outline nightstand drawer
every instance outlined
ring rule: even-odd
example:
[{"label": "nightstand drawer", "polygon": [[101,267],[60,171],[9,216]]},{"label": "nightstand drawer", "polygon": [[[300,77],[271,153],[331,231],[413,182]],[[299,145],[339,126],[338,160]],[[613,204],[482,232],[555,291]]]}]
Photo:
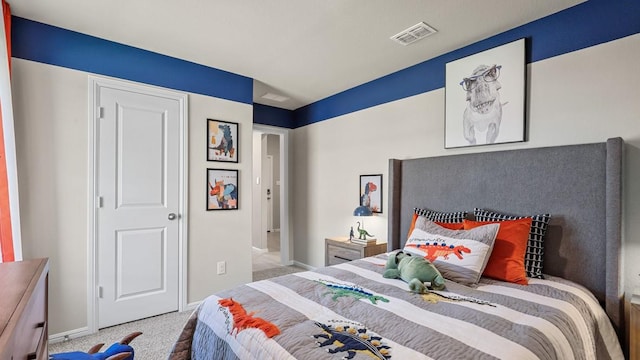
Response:
[{"label": "nightstand drawer", "polygon": [[336,246],[329,244],[327,247],[327,254],[329,262],[329,265],[333,265],[361,258],[361,251],[342,247]]},{"label": "nightstand drawer", "polygon": [[360,244],[349,241],[349,238],[343,237],[337,237],[333,238],[325,238],[325,265],[327,266],[334,265],[383,253],[386,251],[387,243],[382,243]]}]

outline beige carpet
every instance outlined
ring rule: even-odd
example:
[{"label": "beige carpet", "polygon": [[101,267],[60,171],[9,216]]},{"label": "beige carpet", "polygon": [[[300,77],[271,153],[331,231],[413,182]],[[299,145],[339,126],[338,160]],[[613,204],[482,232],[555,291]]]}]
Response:
[{"label": "beige carpet", "polygon": [[105,343],[104,350],[113,343],[117,342],[130,333],[138,331],[144,333],[132,341],[130,345],[134,348],[136,360],[153,360],[166,359],[173,345],[186,321],[191,313],[191,311],[186,312],[175,312],[149,318],[120,325],[102,329],[98,333],[63,342],[53,344],[49,344],[49,353],[53,354],[72,351],[86,351],[94,345],[101,343]]},{"label": "beige carpet", "polygon": [[253,277],[253,281],[257,281],[283,275],[304,271],[307,269],[296,266],[279,266],[281,267],[272,268],[259,271],[255,271],[252,273]]},{"label": "beige carpet", "polygon": [[[174,312],[120,325],[102,329],[96,334],[49,345],[49,354],[74,351],[86,351],[96,344],[105,343],[103,350],[112,344],[119,341],[125,336],[133,332],[139,331],[144,333],[132,341],[130,345],[135,349],[135,360],[154,360],[167,359],[169,352],[192,311],[185,312]],[[253,272],[253,281],[256,281],[296,272],[305,271],[305,269],[295,266],[281,266]]]}]

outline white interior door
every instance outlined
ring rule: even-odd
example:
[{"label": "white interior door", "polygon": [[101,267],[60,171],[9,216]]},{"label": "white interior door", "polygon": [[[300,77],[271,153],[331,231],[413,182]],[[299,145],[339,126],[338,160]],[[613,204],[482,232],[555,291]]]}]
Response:
[{"label": "white interior door", "polygon": [[97,124],[98,139],[96,188],[99,206],[96,219],[97,238],[98,324],[100,328],[177,310],[179,305],[179,252],[180,150],[180,103],[175,99],[145,93],[134,89],[129,90],[101,87],[98,98],[101,116]]}]

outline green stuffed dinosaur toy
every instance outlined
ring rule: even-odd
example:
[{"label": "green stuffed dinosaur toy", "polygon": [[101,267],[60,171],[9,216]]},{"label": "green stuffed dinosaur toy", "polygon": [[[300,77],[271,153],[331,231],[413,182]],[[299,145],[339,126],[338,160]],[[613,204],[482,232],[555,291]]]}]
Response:
[{"label": "green stuffed dinosaur toy", "polygon": [[408,253],[402,251],[398,251],[389,255],[383,275],[384,278],[399,278],[407,282],[411,291],[418,293],[426,293],[427,288],[424,283],[429,281],[433,290],[441,290],[445,288],[445,279],[434,265],[425,258],[416,256],[412,256]]}]

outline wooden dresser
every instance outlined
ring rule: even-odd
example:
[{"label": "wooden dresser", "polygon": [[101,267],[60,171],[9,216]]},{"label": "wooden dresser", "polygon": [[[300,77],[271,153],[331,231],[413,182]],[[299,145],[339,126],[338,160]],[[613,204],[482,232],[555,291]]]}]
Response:
[{"label": "wooden dresser", "polygon": [[48,276],[48,259],[37,259],[24,261],[5,263],[0,263],[0,360],[48,360],[48,355]]},{"label": "wooden dresser", "polygon": [[629,343],[630,343],[629,350],[629,360],[640,360],[640,294],[633,294],[630,304],[630,310]]}]

